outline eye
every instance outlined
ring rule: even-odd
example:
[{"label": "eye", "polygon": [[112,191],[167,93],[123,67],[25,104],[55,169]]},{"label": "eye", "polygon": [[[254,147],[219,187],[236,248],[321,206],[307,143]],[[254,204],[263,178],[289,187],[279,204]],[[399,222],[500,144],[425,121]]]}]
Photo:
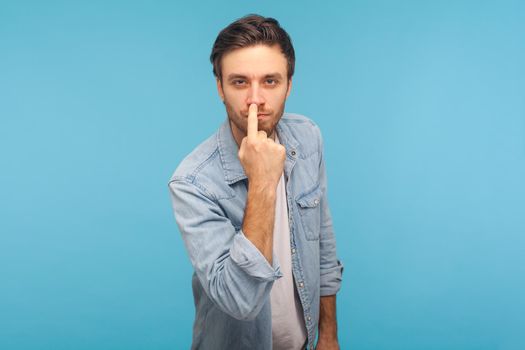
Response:
[{"label": "eye", "polygon": [[269,85],[275,85],[279,82],[277,80],[269,78],[270,79],[266,79],[266,83]]},{"label": "eye", "polygon": [[241,79],[237,79],[232,81],[233,85],[239,86],[245,83],[245,81]]}]

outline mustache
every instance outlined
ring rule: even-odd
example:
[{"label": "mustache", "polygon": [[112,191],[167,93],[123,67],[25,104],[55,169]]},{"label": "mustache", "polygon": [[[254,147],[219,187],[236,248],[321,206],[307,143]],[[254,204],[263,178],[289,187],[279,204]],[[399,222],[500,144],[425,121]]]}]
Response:
[{"label": "mustache", "polygon": [[[257,113],[258,115],[261,114],[268,115],[273,113],[270,111],[258,111]],[[244,112],[241,113],[246,117],[248,117],[249,113],[249,111],[247,110]]]}]

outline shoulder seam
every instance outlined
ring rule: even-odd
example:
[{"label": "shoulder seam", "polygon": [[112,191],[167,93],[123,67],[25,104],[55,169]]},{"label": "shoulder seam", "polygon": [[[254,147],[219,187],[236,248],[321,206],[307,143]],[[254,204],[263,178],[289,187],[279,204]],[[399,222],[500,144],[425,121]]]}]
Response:
[{"label": "shoulder seam", "polygon": [[214,151],[204,160],[197,166],[195,168],[190,174],[186,175],[174,175],[168,184],[177,181],[182,181],[191,184],[195,186],[205,193],[210,199],[216,201],[216,196],[209,192],[206,188],[196,181],[196,178],[198,174],[205,166],[211,162],[213,158],[217,156],[219,150],[217,146]]},{"label": "shoulder seam", "polygon": [[204,195],[214,202],[217,202],[215,196],[211,193],[203,186],[197,182],[196,182],[194,177],[188,176],[175,176],[169,181],[168,186],[172,183],[176,182],[180,182],[195,186],[197,188],[202,191]]}]

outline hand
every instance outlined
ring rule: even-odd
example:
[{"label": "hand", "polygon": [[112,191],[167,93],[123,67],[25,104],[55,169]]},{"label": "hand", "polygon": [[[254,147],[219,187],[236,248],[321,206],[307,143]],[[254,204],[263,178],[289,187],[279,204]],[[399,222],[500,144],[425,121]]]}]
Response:
[{"label": "hand", "polygon": [[340,348],[337,339],[327,340],[323,338],[320,338],[317,343],[315,350],[340,350]]},{"label": "hand", "polygon": [[286,152],[284,147],[268,137],[266,131],[258,131],[257,104],[251,104],[249,108],[247,131],[247,136],[242,139],[238,154],[239,158],[251,185],[255,184],[264,188],[276,189],[278,183],[283,171]]}]

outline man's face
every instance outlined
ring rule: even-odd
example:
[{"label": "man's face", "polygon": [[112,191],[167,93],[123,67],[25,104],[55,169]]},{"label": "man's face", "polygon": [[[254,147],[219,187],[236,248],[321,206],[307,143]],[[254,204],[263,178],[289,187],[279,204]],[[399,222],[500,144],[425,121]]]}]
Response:
[{"label": "man's face", "polygon": [[217,85],[219,93],[225,104],[233,135],[238,145],[247,134],[247,117],[250,104],[255,103],[258,107],[258,129],[266,131],[268,137],[274,137],[273,132],[284,111],[285,101],[291,90],[291,80],[287,80],[287,62],[278,45],[268,46],[263,44],[234,50],[224,55],[222,59],[222,83],[217,78]]}]

